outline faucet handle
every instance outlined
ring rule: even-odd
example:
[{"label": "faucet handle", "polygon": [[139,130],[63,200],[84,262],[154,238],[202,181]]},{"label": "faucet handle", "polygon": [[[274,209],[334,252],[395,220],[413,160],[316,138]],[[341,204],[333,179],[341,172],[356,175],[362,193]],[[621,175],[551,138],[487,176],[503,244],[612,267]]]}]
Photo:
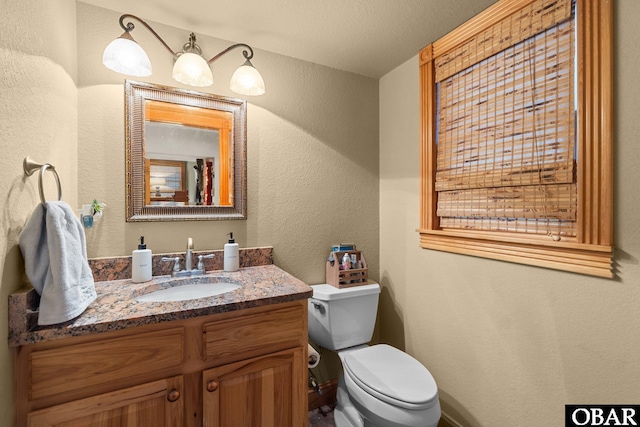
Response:
[{"label": "faucet handle", "polygon": [[215,257],[215,254],[210,254],[206,255],[198,255],[198,259],[197,270],[198,270],[202,271],[203,275],[206,271],[205,270],[204,263],[203,259],[210,259]]},{"label": "faucet handle", "polygon": [[179,272],[181,271],[180,264],[179,265],[180,258],[178,257],[163,257],[160,259],[164,262],[172,262],[174,263],[173,268],[173,272]]}]

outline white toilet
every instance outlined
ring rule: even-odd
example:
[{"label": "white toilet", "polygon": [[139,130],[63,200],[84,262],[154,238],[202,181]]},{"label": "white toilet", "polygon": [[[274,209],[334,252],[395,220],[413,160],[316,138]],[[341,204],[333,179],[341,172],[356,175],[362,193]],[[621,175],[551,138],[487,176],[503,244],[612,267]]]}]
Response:
[{"label": "white toilet", "polygon": [[308,334],[313,341],[327,349],[337,351],[343,365],[343,372],[339,379],[335,420],[337,427],[436,427],[441,414],[436,383],[429,371],[419,362],[407,354],[393,347],[383,344],[367,346],[372,337],[376,317],[380,287],[377,283],[340,289],[326,284],[312,286],[314,295],[309,300],[309,315]]}]

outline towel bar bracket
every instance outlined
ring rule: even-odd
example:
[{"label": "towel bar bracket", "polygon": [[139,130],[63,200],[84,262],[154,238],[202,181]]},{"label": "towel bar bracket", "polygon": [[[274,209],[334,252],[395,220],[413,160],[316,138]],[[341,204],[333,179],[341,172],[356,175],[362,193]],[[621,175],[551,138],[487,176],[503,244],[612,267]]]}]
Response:
[{"label": "towel bar bracket", "polygon": [[58,201],[62,200],[62,193],[60,180],[54,166],[48,163],[43,164],[33,161],[30,157],[26,157],[23,161],[23,169],[26,176],[31,176],[36,170],[40,169],[39,180],[39,193],[41,201],[43,204],[47,201],[44,194],[43,183],[43,177],[48,168],[53,174],[56,180],[57,187],[58,193]]},{"label": "towel bar bracket", "polygon": [[[28,157],[25,157],[23,161],[23,169],[26,177],[27,176],[31,176],[36,170],[40,170],[45,164],[36,162],[32,158]],[[56,169],[51,165],[47,163],[50,167],[52,171]]]}]

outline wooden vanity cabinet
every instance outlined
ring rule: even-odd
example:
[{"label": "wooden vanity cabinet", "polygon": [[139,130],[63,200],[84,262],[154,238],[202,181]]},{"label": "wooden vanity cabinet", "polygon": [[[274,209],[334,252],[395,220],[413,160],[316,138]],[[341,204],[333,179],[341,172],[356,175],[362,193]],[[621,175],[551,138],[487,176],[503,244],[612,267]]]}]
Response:
[{"label": "wooden vanity cabinet", "polygon": [[150,426],[183,426],[184,407],[180,392],[183,388],[182,376],[153,382],[65,403],[40,410],[33,411],[27,414],[27,425],[33,427],[38,426],[47,427],[59,426],[70,427],[93,426],[125,426],[129,427]]},{"label": "wooden vanity cabinet", "polygon": [[298,366],[303,365],[304,359],[303,349],[291,349],[284,351],[210,369],[203,372],[204,426],[211,427],[253,426],[271,427],[301,425],[300,420],[295,419],[296,408],[308,406],[306,400],[300,401],[302,387],[296,376],[300,371]]},{"label": "wooden vanity cabinet", "polygon": [[264,427],[307,426],[306,378],[307,306],[306,300],[278,304],[130,328],[123,330],[49,341],[15,348],[15,414],[17,426],[104,427],[119,426],[142,427],[175,426]]}]

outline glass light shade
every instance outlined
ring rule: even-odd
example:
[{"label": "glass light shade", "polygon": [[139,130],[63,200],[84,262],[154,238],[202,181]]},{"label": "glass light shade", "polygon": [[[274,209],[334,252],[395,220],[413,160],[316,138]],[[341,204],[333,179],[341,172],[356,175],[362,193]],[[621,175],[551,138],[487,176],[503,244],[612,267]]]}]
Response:
[{"label": "glass light shade", "polygon": [[179,56],[174,65],[173,70],[173,78],[177,81],[188,85],[201,87],[202,86],[210,86],[213,82],[213,78],[211,70],[205,59],[194,53],[187,52]]},{"label": "glass light shade", "polygon": [[265,93],[265,86],[263,78],[255,67],[248,60],[235,71],[231,79],[230,88],[234,92],[245,95],[257,96]]},{"label": "glass light shade", "polygon": [[150,177],[150,186],[161,186],[166,185],[166,180],[165,178],[157,177]]},{"label": "glass light shade", "polygon": [[128,33],[124,33],[123,35],[109,43],[105,49],[103,55],[103,64],[108,68],[122,74],[134,76],[149,76],[152,72],[151,64],[148,56],[142,47],[134,41]]}]

